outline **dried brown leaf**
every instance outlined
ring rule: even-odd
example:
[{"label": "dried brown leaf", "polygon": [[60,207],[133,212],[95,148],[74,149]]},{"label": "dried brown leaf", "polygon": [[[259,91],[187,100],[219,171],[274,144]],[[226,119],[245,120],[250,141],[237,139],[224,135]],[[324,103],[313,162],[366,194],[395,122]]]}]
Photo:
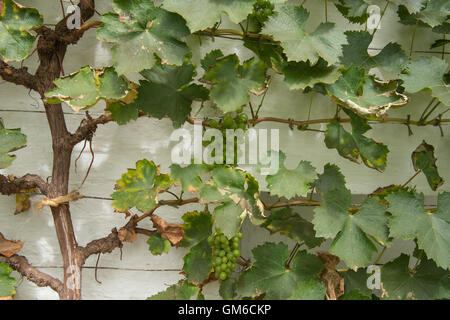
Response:
[{"label": "dried brown leaf", "polygon": [[16,208],[14,214],[15,215],[19,214],[28,210],[29,209],[31,205],[30,198],[29,194],[25,193],[17,193],[16,196]]},{"label": "dried brown leaf", "polygon": [[164,239],[168,239],[174,246],[178,246],[181,241],[185,236],[184,232],[180,224],[171,224],[166,222],[165,220],[158,216],[153,214],[151,217],[151,219],[153,223],[154,228],[156,228],[158,233],[160,233],[162,238]]},{"label": "dried brown leaf", "polygon": [[12,256],[21,250],[23,246],[23,242],[21,241],[12,241],[5,239],[1,233],[0,234],[0,255],[7,256],[5,257],[10,257]]}]

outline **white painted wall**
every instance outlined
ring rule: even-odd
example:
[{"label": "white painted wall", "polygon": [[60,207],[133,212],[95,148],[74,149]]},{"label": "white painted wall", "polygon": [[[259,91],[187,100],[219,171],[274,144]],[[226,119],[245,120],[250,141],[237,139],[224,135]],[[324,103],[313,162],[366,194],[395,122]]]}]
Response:
[{"label": "white painted wall", "polygon": [[[322,134],[307,132],[290,131],[284,126],[273,124],[264,124],[258,128],[280,128],[281,149],[288,154],[287,165],[293,167],[300,160],[310,160],[321,173],[324,163],[333,162],[340,166],[350,188],[355,195],[371,193],[377,187],[405,181],[414,173],[409,155],[423,139],[435,146],[439,169],[445,180],[450,181],[450,170],[449,135],[440,138],[438,127],[413,128],[415,135],[408,138],[406,126],[393,124],[375,125],[368,135],[388,145],[390,150],[386,172],[382,174],[339,157],[335,150],[329,150],[325,147]],[[97,257],[93,256],[87,262],[83,275],[83,299],[143,299],[160,291],[181,279],[182,258],[186,249],[171,249],[169,254],[162,256],[152,256],[148,251],[145,237],[140,236],[136,243],[124,245],[122,262],[119,250],[101,257],[98,274],[101,285],[94,280],[94,268]],[[113,192],[114,183],[127,168],[134,167],[136,161],[145,158],[152,160],[161,165],[162,171],[167,171],[170,164],[170,147],[168,139],[173,129],[170,120],[140,119],[126,126],[110,124],[99,128],[94,138],[95,161],[89,177],[81,191],[84,195],[107,197]],[[28,137],[28,147],[16,152],[17,157],[12,166],[1,172],[5,174],[13,173],[18,176],[28,173],[36,173],[45,178],[51,174],[51,153],[50,136],[42,103],[21,87],[6,83],[0,83],[0,115],[8,128],[20,127]],[[7,238],[25,241],[22,254],[28,257],[31,263],[46,272],[60,277],[62,264],[49,208],[43,209],[40,213],[32,210],[17,216],[13,215],[15,204],[14,197],[0,196],[0,230]],[[126,222],[124,216],[113,212],[110,201],[86,199],[71,204],[74,225],[80,245],[84,245],[94,239],[107,235],[113,227],[120,227]],[[261,115],[294,118],[298,120],[306,119],[310,97],[297,91],[289,91],[280,76],[275,76]],[[108,49],[95,40],[95,31],[89,31],[77,46],[69,48],[64,67],[67,74],[87,65],[98,67],[110,65]],[[409,49],[411,28],[392,22],[397,20],[392,5],[387,11],[372,46],[381,48],[389,42],[394,41]],[[203,46],[199,49],[197,37],[189,41],[196,62],[212,48],[220,47],[224,53],[236,53],[243,59],[249,58],[252,54],[237,41],[218,39],[213,43],[203,38]],[[38,288],[23,278],[18,286],[16,299],[56,299],[57,295],[48,288]],[[418,117],[430,98],[429,93],[420,93],[412,96],[409,104],[402,109],[390,112],[391,116],[405,117],[410,113],[413,120]],[[22,5],[36,6],[46,18],[46,23],[54,23],[61,18],[58,0],[33,1],[21,0]],[[329,117],[334,115],[335,106],[328,98],[315,96],[311,118]],[[268,232],[260,229],[244,233],[243,252],[246,257],[251,257],[250,249],[268,238]],[[90,154],[87,149],[78,162],[78,172],[72,168],[70,187],[78,187],[90,162]],[[157,213],[170,222],[181,222],[182,213],[199,208],[195,204],[178,210],[171,208],[160,209]],[[430,45],[438,38],[436,34],[418,29],[415,45],[416,50],[428,50]],[[395,257],[401,252],[411,252],[413,246],[409,242],[397,241],[392,249],[388,250],[382,262]],[[329,4],[329,20],[338,22],[341,27],[347,29],[357,29],[356,25],[349,26],[333,6]],[[426,193],[429,204],[435,199],[423,176],[419,176],[414,181],[418,190]],[[75,114],[66,106],[68,128],[75,131],[84,114]],[[313,28],[324,20],[323,10],[314,10],[308,27]],[[217,283],[204,288],[207,299],[217,297]],[[99,0],[97,6],[100,12],[107,12],[109,0]],[[23,63],[33,71],[36,67],[36,54]],[[322,7],[322,1],[307,1],[307,9]],[[93,116],[101,114],[103,106],[99,105],[90,110]],[[273,236],[270,241],[285,241],[292,245],[284,236]],[[299,209],[306,218],[312,214],[310,209]],[[208,107],[204,114],[211,116],[216,112]],[[75,148],[74,160],[81,148],[81,144]],[[450,190],[449,184],[445,183],[441,190]],[[151,228],[151,222],[144,222],[143,227]],[[254,228],[247,223],[243,226],[246,230]],[[259,176],[260,185],[265,186],[264,180]],[[448,134],[449,127],[444,125],[444,129]],[[36,195],[31,201],[40,200]],[[381,8],[385,1],[379,1]],[[355,203],[361,200],[355,196]]]}]

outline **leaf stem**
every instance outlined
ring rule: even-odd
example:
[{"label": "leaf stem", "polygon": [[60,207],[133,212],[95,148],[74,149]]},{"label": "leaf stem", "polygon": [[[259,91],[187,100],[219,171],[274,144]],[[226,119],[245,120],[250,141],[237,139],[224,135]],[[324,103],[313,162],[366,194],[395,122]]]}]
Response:
[{"label": "leaf stem", "polygon": [[418,26],[419,20],[416,20],[416,23],[413,30],[411,42],[410,51],[409,57],[411,57],[413,52],[414,42],[416,33]]},{"label": "leaf stem", "polygon": [[420,174],[422,170],[418,170],[411,178],[402,185],[402,188],[406,187],[416,176]]},{"label": "leaf stem", "polygon": [[384,246],[382,251],[376,260],[374,264],[377,265],[381,259],[385,252],[387,248],[387,246]]}]

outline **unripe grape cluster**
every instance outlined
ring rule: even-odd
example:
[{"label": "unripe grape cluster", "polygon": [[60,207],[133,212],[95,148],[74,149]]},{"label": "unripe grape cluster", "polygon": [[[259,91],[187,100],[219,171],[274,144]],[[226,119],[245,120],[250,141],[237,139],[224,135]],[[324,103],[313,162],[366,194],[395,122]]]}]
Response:
[{"label": "unripe grape cluster", "polygon": [[263,0],[258,0],[254,5],[254,9],[252,13],[249,16],[250,18],[255,20],[261,24],[268,20],[268,17],[273,14],[274,9],[274,5],[269,1]]},{"label": "unripe grape cluster", "polygon": [[209,120],[209,124],[211,128],[226,130],[227,129],[240,129],[245,130],[247,125],[248,120],[248,116],[244,113],[239,113],[234,116],[232,114],[228,114],[224,116],[224,118],[219,121],[219,122],[213,119]]},{"label": "unripe grape cluster", "polygon": [[215,277],[222,280],[226,280],[232,273],[236,266],[236,262],[240,256],[240,240],[243,234],[239,233],[230,239],[227,238],[222,232],[218,231],[213,234],[208,240],[213,249],[213,258],[212,258],[215,275]]}]

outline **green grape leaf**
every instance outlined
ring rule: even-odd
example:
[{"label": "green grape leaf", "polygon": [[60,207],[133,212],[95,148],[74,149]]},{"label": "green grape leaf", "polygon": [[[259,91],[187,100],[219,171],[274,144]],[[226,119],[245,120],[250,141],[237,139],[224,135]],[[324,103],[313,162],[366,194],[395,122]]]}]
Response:
[{"label": "green grape leaf", "polygon": [[200,174],[206,173],[208,170],[206,166],[202,164],[191,164],[185,167],[182,167],[177,164],[172,164],[170,167],[171,172],[171,176],[175,183],[176,184],[181,184],[182,191],[187,191],[191,193],[195,193],[199,188],[202,184],[202,181],[200,177]]},{"label": "green grape leaf", "polygon": [[388,218],[384,206],[379,203],[375,198],[369,198],[364,201],[360,210],[355,215],[348,215],[340,233],[335,238],[330,246],[329,252],[341,258],[350,268],[354,268],[368,265],[372,260],[372,255],[377,252],[377,248],[369,238],[368,235],[372,235],[379,239],[382,244],[387,243],[388,233],[387,224]]},{"label": "green grape leaf", "polygon": [[150,70],[145,70],[140,73],[148,80],[141,80],[138,90],[138,96],[135,102],[136,107],[150,115],[159,119],[168,116],[173,122],[174,126],[178,128],[186,121],[191,110],[191,105],[194,100],[206,100],[208,97],[208,90],[204,87],[200,85],[192,83],[195,72],[195,67],[191,64],[185,64],[178,67],[157,64]]},{"label": "green grape leaf", "polygon": [[172,183],[169,176],[165,174],[159,174],[159,168],[152,162],[145,159],[137,162],[136,165],[136,169],[128,169],[117,182],[117,191],[111,195],[114,200],[113,205],[117,211],[124,212],[134,207],[140,211],[145,212],[149,211],[155,208],[158,201],[158,194],[162,191],[166,190],[171,187]]},{"label": "green grape leaf", "polygon": [[244,44],[247,48],[254,52],[265,64],[267,68],[272,68],[276,72],[281,74],[283,69],[287,63],[287,59],[285,55],[281,46],[271,43],[261,42],[263,43],[249,41],[245,41]]},{"label": "green grape leaf", "polygon": [[0,169],[4,169],[10,165],[16,157],[15,155],[11,155],[8,153],[24,148],[27,144],[27,136],[21,133],[21,129],[5,129],[2,119],[0,117]]},{"label": "green grape leaf", "polygon": [[423,260],[414,272],[409,269],[409,261],[410,257],[402,253],[398,258],[384,265],[381,270],[381,279],[383,290],[383,298],[392,300],[403,299],[417,299],[421,300],[446,299],[450,299],[450,271],[437,268],[433,261],[429,260]]},{"label": "green grape leaf", "polygon": [[340,276],[344,279],[344,290],[346,295],[352,292],[358,292],[358,294],[369,298],[370,299],[372,292],[367,286],[367,280],[370,275],[367,273],[367,269],[363,268],[358,268],[358,270],[356,271],[350,269],[344,272],[339,272]]},{"label": "green grape leaf", "polygon": [[272,175],[267,175],[266,179],[269,192],[273,195],[277,195],[281,197],[285,197],[288,199],[298,196],[306,196],[308,192],[311,188],[311,184],[316,180],[317,176],[315,168],[307,161],[300,161],[297,167],[293,170],[287,169],[284,165],[287,156],[281,151],[278,153],[279,159],[279,169],[277,173]]},{"label": "green grape leaf", "polygon": [[284,81],[285,81],[291,90],[304,89],[307,87],[313,87],[316,83],[330,84],[334,83],[340,76],[340,70],[335,66],[327,66],[326,61],[320,58],[318,62],[313,66],[308,62],[290,62],[284,67],[282,71],[285,77]]},{"label": "green grape leaf", "polygon": [[318,176],[318,179],[313,183],[319,193],[325,193],[331,190],[335,189],[344,188],[346,183],[345,178],[340,171],[339,167],[333,164],[328,163],[324,167],[324,172]]},{"label": "green grape leaf", "polygon": [[420,56],[409,64],[407,68],[407,74],[401,75],[401,79],[404,81],[403,85],[408,93],[415,93],[424,90],[431,90],[431,95],[439,100],[445,105],[450,106],[450,86],[444,82],[444,75],[448,68],[447,62],[436,57],[430,56]]},{"label": "green grape leaf", "polygon": [[438,48],[440,47],[445,46],[450,43],[450,40],[448,39],[437,39],[430,47],[430,49]]},{"label": "green grape leaf", "polygon": [[[260,217],[264,211],[264,207],[259,197],[259,186],[254,178],[238,169],[222,167],[217,167],[212,172],[211,180],[201,187],[199,193],[201,202],[206,203],[210,202],[215,203],[223,203],[214,209],[214,214],[215,226],[219,228],[229,238],[235,235],[239,230],[246,216],[249,215],[251,220],[255,224],[261,223]],[[247,189],[244,187],[247,182]]]},{"label": "green grape leaf", "polygon": [[372,68],[377,68],[381,70],[386,80],[397,79],[400,74],[407,65],[410,60],[398,43],[390,43],[383,48],[377,55],[373,56],[369,55],[367,51],[374,37],[368,31],[348,31],[344,33],[347,35],[348,44],[343,46],[343,56],[341,59],[341,63],[347,68],[352,65],[370,70]]},{"label": "green grape leaf", "polygon": [[217,50],[213,50],[204,56],[204,57],[201,61],[201,65],[204,70],[206,71],[211,67],[212,67],[216,64],[216,60],[224,56],[223,52],[219,49],[215,49]]},{"label": "green grape leaf", "polygon": [[289,300],[325,300],[326,289],[324,284],[321,280],[312,279],[308,281],[299,282],[298,287],[288,299]]},{"label": "green grape leaf", "polygon": [[357,23],[362,24],[366,22],[369,16],[367,10],[369,6],[367,2],[363,0],[338,0],[335,5],[341,14],[352,23]]},{"label": "green grape leaf", "polygon": [[196,245],[212,234],[213,219],[210,213],[202,211],[200,212],[194,211],[186,213],[182,217],[184,223],[181,225],[185,234],[185,236],[181,243],[181,246],[186,247],[191,247]]},{"label": "green grape leaf", "polygon": [[358,290],[353,290],[349,292],[346,292],[344,295],[339,298],[339,300],[372,300],[371,297],[363,294]]},{"label": "green grape leaf", "polygon": [[422,10],[416,14],[417,18],[426,23],[432,27],[435,27],[445,22],[450,14],[450,4],[448,0],[428,0],[426,3],[426,7]]},{"label": "green grape leaf", "polygon": [[360,157],[365,165],[370,168],[383,172],[386,167],[387,161],[387,156],[389,149],[385,145],[374,140],[366,137],[362,135],[372,128],[368,125],[366,120],[349,110],[344,110],[351,117],[352,134],[348,133],[339,122],[332,122],[327,125],[327,130],[325,133],[325,143],[327,147],[336,149],[340,155],[348,159],[357,163],[360,163]]},{"label": "green grape leaf", "polygon": [[434,260],[438,266],[446,269],[450,267],[450,212],[447,205],[448,203],[448,193],[438,194],[438,205],[441,207],[435,212],[424,210],[424,198],[423,194],[418,194],[401,190],[391,194],[386,198],[390,205],[388,210],[392,215],[389,222],[390,226],[390,236],[400,238],[405,240],[417,238],[418,248],[424,250],[428,257]]},{"label": "green grape leaf", "polygon": [[109,104],[107,109],[111,114],[111,115],[114,120],[118,125],[122,125],[126,124],[132,120],[136,120],[138,118],[139,114],[138,110],[131,104],[126,104],[124,105],[118,101],[115,101]]},{"label": "green grape leaf", "polygon": [[43,18],[36,9],[21,6],[11,0],[3,0],[3,6],[0,6],[3,10],[0,15],[0,55],[7,61],[20,61],[27,58],[34,44],[35,38],[30,32],[31,29],[39,27],[43,24]]},{"label": "green grape leaf", "polygon": [[417,171],[421,170],[425,175],[430,186],[433,191],[435,191],[445,182],[440,176],[437,169],[436,162],[437,160],[434,155],[434,146],[430,145],[423,141],[415,150],[412,154],[412,160],[414,168]]},{"label": "green grape leaf", "polygon": [[261,226],[269,230],[271,234],[278,232],[290,238],[299,243],[303,242],[310,248],[317,247],[325,240],[321,238],[316,238],[313,226],[310,222],[304,219],[296,212],[295,212],[290,208],[285,208],[275,211],[271,211],[271,213],[266,220]]},{"label": "green grape leaf", "polygon": [[239,58],[234,54],[216,60],[216,64],[207,70],[202,80],[212,85],[210,95],[213,102],[224,112],[236,111],[249,102],[250,98],[249,93],[260,95],[265,91],[266,68],[264,62],[255,58],[245,61],[242,66],[239,63]]},{"label": "green grape leaf", "polygon": [[365,266],[371,262],[372,255],[377,252],[376,247],[368,235],[373,236],[379,242],[383,244],[388,241],[388,217],[386,213],[385,207],[374,198],[368,198],[364,200],[359,211],[354,214],[349,213],[351,202],[351,194],[349,190],[345,188],[333,189],[322,194],[322,201],[320,206],[315,208],[315,215],[312,222],[316,231],[316,235],[331,238],[335,237],[330,247],[329,252],[339,257],[351,268]]},{"label": "green grape leaf", "polygon": [[320,237],[333,238],[341,231],[349,214],[348,211],[351,205],[351,194],[349,190],[344,187],[343,188],[333,189],[322,194],[322,200],[320,205],[314,209],[315,215],[312,221],[314,225],[314,229],[316,232],[316,236]]},{"label": "green grape leaf", "polygon": [[411,13],[415,13],[419,12],[423,8],[425,4],[423,0],[391,0],[391,2],[395,4],[400,6],[401,5],[405,7]]},{"label": "green grape leaf", "polygon": [[199,294],[200,288],[190,283],[186,280],[181,280],[176,284],[171,286],[166,290],[159,293],[153,296],[148,298],[148,300],[189,300],[195,296]]},{"label": "green grape leaf", "polygon": [[147,242],[148,243],[150,252],[154,255],[160,255],[164,253],[168,253],[171,247],[171,244],[169,240],[165,239],[162,238],[160,233],[155,232],[152,236],[151,235],[147,241]]},{"label": "green grape leaf", "polygon": [[232,22],[238,23],[245,19],[248,14],[252,12],[254,0],[229,0],[225,1],[221,0],[185,0],[181,1],[177,0],[164,0],[163,7],[167,10],[179,13],[186,20],[190,30],[194,32],[208,28],[213,27],[215,23],[221,21],[221,13],[226,13]]},{"label": "green grape leaf", "polygon": [[236,295],[235,288],[236,285],[234,280],[230,278],[225,279],[227,280],[221,281],[219,291],[220,296],[225,300],[233,300],[233,299],[235,296]]},{"label": "green grape leaf", "polygon": [[328,149],[336,149],[341,156],[357,163],[360,163],[359,156],[360,154],[356,143],[352,135],[346,131],[340,123],[336,121],[332,121],[327,125],[327,129],[325,133],[325,143]]},{"label": "green grape leaf", "polygon": [[298,287],[298,282],[305,282],[314,279],[323,270],[323,263],[315,256],[309,254],[305,251],[298,252],[292,262],[291,268],[287,269],[285,264],[289,257],[289,248],[283,243],[266,243],[257,247],[252,250],[255,261],[252,267],[248,270],[242,273],[237,283],[236,289],[237,293],[243,296],[256,296],[265,293],[265,299],[286,299],[292,296]]},{"label": "green grape leaf", "polygon": [[185,273],[188,280],[193,283],[201,283],[208,277],[212,270],[212,249],[207,240],[205,239],[191,248],[188,252],[183,259],[184,261],[183,270]]},{"label": "green grape leaf", "polygon": [[122,77],[118,76],[115,70],[111,67],[96,70],[88,66],[82,68],[78,71],[67,76],[62,77],[54,81],[56,87],[45,94],[49,103],[55,103],[66,102],[76,113],[82,109],[89,108],[96,104],[101,99],[120,99],[126,96],[128,92],[128,85],[126,80]]},{"label": "green grape leaf", "polygon": [[321,23],[314,32],[306,32],[305,25],[309,17],[309,12],[302,7],[292,6],[283,6],[278,8],[276,14],[270,16],[261,33],[272,36],[275,40],[280,42],[289,61],[305,61],[309,60],[312,65],[316,64],[320,57],[330,64],[338,63],[338,59],[342,54],[342,45],[347,43],[344,33],[340,30],[332,23]]},{"label": "green grape leaf", "polygon": [[333,84],[326,86],[329,95],[335,100],[343,106],[361,115],[370,115],[379,117],[384,115],[390,108],[404,105],[408,101],[407,97],[396,92],[397,84],[395,81],[385,83],[377,81],[373,76],[367,76],[363,68],[357,67],[352,65],[342,70],[342,76]]},{"label": "green grape leaf", "polygon": [[114,0],[112,5],[115,13],[110,12],[106,13],[102,16],[102,24],[97,31],[97,37],[101,40],[115,44],[111,47],[112,59],[119,74],[130,72],[138,72],[145,69],[150,69],[156,64],[156,59],[155,55],[159,57],[163,64],[176,65],[181,65],[184,60],[184,56],[189,53],[189,49],[181,39],[189,35],[189,31],[182,17],[174,13],[169,12],[159,7],[155,7],[152,1],[132,0]]},{"label": "green grape leaf", "polygon": [[13,270],[8,265],[4,263],[0,263],[0,298],[6,298],[11,297],[16,294],[16,293],[15,285],[17,284],[17,280],[16,280],[10,276]]}]

